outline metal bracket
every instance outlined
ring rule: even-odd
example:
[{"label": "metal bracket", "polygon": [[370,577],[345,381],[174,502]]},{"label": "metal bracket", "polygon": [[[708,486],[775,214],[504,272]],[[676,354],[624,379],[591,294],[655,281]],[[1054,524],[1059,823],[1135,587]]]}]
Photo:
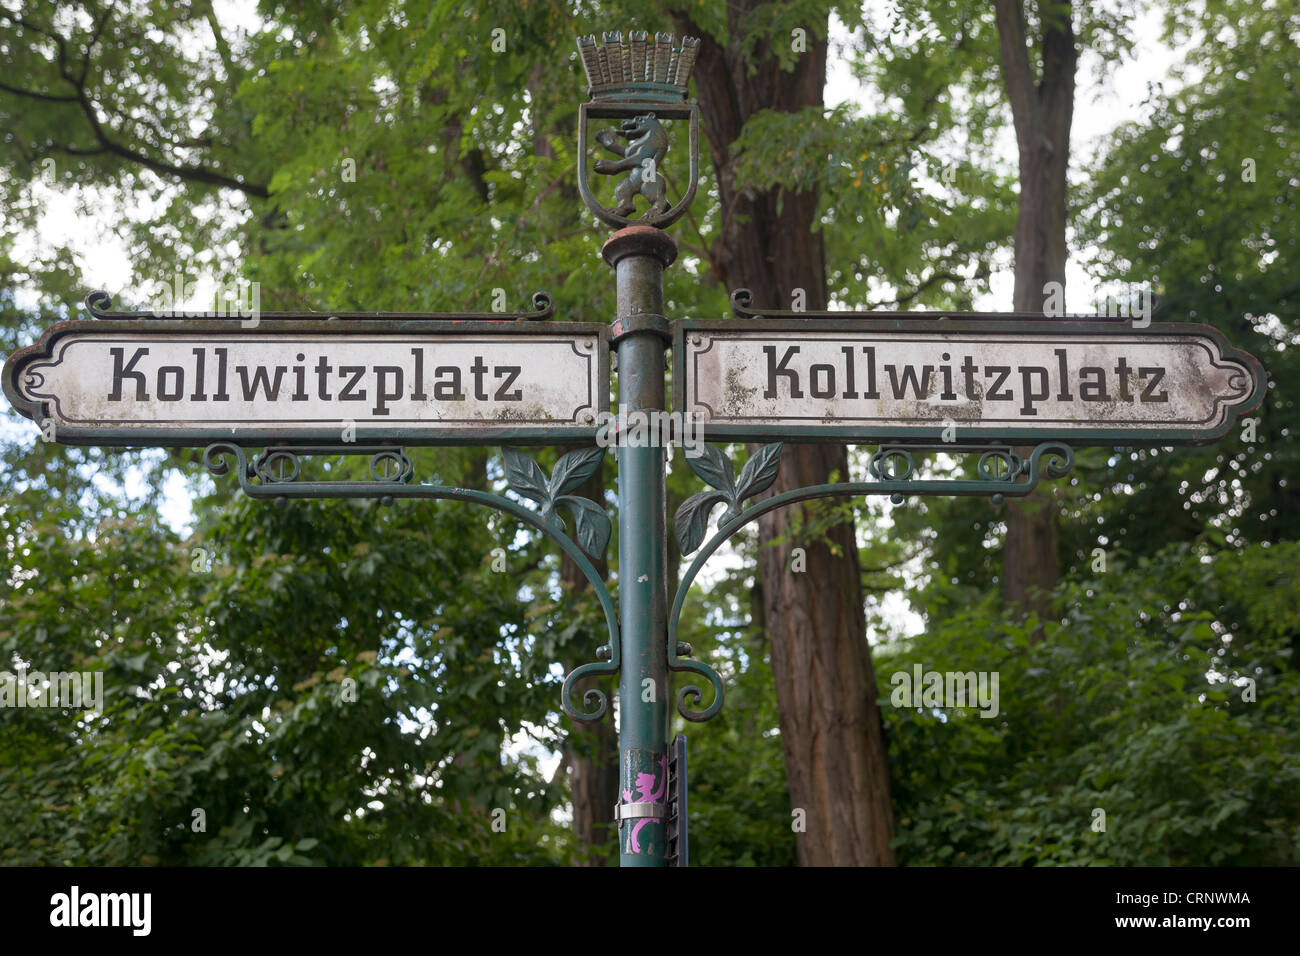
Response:
[{"label": "metal bracket", "polygon": [[[885,494],[897,505],[911,495],[989,496],[994,504],[1001,504],[1006,496],[1025,497],[1037,487],[1041,478],[1062,478],[1073,466],[1074,450],[1059,442],[1041,442],[1024,459],[1010,447],[982,445],[944,445],[909,447],[883,444],[872,457],[868,469],[875,481],[832,483],[802,487],[776,494],[744,508],[744,501],[767,490],[776,482],[783,444],[764,445],[752,454],[737,478],[731,461],[711,444],[704,444],[701,456],[687,459],[688,466],[711,487],[690,497],[679,507],[673,522],[682,556],[700,550],[679,583],[668,619],[669,671],[690,671],[704,677],[714,690],[714,700],[708,707],[697,711],[686,705],[688,700],[698,705],[704,694],[695,684],[681,688],[677,696],[678,714],[697,723],[709,720],[722,708],[724,690],[722,679],[710,665],[689,658],[690,645],[678,641],[678,627],[687,592],[710,555],[741,527],[773,510],[799,501]],[[980,479],[914,479],[916,467],[911,450],[929,450],[980,455],[975,468]],[[714,535],[705,541],[710,512],[719,504],[727,504]]]},{"label": "metal bracket", "polygon": [[[572,559],[592,588],[604,614],[609,641],[596,650],[598,661],[581,665],[566,675],[561,690],[561,703],[566,714],[580,722],[598,721],[607,711],[606,693],[591,687],[582,695],[586,710],[580,709],[572,698],[577,682],[587,677],[617,674],[620,669],[620,633],[618,615],[603,577],[590,560],[603,554],[611,533],[611,523],[598,503],[569,494],[599,468],[605,449],[583,449],[560,457],[549,479],[532,458],[512,448],[504,449],[507,484],[518,494],[540,505],[540,510],[486,491],[412,482],[414,467],[401,446],[344,446],[270,447],[250,461],[247,448],[223,441],[206,447],[202,461],[213,476],[235,475],[244,494],[255,499],[274,499],[279,505],[298,498],[377,499],[382,506],[400,499],[460,501],[488,507],[516,518],[551,539]],[[358,453],[371,455],[370,472],[372,480],[303,481],[298,454],[350,455]],[[574,537],[569,536],[555,510],[560,505],[573,512]]]},{"label": "metal bracket", "polygon": [[668,814],[668,806],[664,804],[647,802],[616,804],[614,808],[614,820],[619,821],[646,818],[666,818]]},{"label": "metal bracket", "polygon": [[670,347],[672,340],[672,329],[669,320],[663,315],[644,313],[639,313],[617,319],[611,326],[611,345],[615,346],[624,338],[632,334],[651,333],[658,335],[666,342],[665,347]]},{"label": "metal bracket", "polygon": [[667,794],[669,813],[666,823],[667,850],[665,857],[671,867],[689,867],[687,751],[686,737],[679,733],[673,741],[668,758],[668,777]]}]

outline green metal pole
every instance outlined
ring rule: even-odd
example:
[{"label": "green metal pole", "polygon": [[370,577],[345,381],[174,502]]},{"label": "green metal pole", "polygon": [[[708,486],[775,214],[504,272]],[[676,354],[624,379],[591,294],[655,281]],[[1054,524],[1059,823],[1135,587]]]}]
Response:
[{"label": "green metal pole", "polygon": [[[669,698],[667,650],[666,514],[664,448],[656,441],[647,447],[627,447],[621,435],[617,450],[619,499],[619,598],[622,664],[619,691],[620,795],[618,828],[621,866],[664,866],[667,848],[666,829]],[[677,258],[676,241],[657,228],[633,225],[612,235],[601,252],[616,274],[617,314],[612,337],[618,361],[618,404],[621,431],[623,415],[665,409],[665,349],[671,342],[670,326],[663,314],[663,270]]]}]

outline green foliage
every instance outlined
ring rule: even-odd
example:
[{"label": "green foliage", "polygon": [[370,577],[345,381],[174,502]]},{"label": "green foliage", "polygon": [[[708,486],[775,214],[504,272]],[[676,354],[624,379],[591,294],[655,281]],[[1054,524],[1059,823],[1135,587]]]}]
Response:
[{"label": "green foliage", "polygon": [[[1112,563],[1151,555],[1173,542],[1193,542],[1205,535],[1234,547],[1300,538],[1300,489],[1293,478],[1300,459],[1294,440],[1297,428],[1295,316],[1298,231],[1295,161],[1300,154],[1300,112],[1289,90],[1300,51],[1295,39],[1300,7],[1292,0],[1263,12],[1254,4],[1226,0],[1199,6],[1169,5],[1169,32],[1176,41],[1196,40],[1189,52],[1187,85],[1168,93],[1154,92],[1144,121],[1119,127],[1072,200],[1078,247],[1098,250],[1086,266],[1107,292],[1125,301],[1136,290],[1154,291],[1161,301],[1152,321],[1208,323],[1222,330],[1233,344],[1260,357],[1270,382],[1253,440],[1240,428],[1209,447],[1168,449],[1087,449],[1078,453],[1071,478],[1054,486],[1062,516],[1059,528],[1061,566],[1086,575],[1098,546]],[[997,586],[1001,566],[1002,514],[985,500],[928,500],[899,513],[901,530],[929,544],[928,581],[918,603],[940,614],[962,607],[973,595]]]},{"label": "green foliage", "polygon": [[1113,540],[1124,534],[1127,547],[1148,551],[1169,540],[1194,538],[1208,523],[1234,543],[1300,538],[1300,491],[1292,479],[1300,459],[1293,439],[1299,427],[1296,386],[1300,371],[1294,346],[1300,243],[1295,165],[1300,153],[1300,108],[1293,94],[1300,6],[1291,0],[1262,13],[1252,3],[1210,3],[1199,18],[1190,9],[1170,8],[1171,27],[1182,37],[1191,29],[1202,39],[1191,52],[1189,66],[1205,74],[1174,94],[1153,98],[1150,120],[1117,129],[1106,160],[1085,192],[1082,238],[1098,243],[1101,251],[1091,270],[1100,279],[1156,291],[1162,303],[1157,320],[1203,322],[1221,329],[1235,345],[1259,357],[1271,382],[1252,441],[1235,432],[1213,447],[1165,453],[1116,453],[1101,480],[1116,491],[1090,511],[1099,533]]},{"label": "green foliage", "polygon": [[[469,576],[487,563],[468,542],[483,535],[472,509],[397,507],[385,512],[370,502],[297,502],[283,509],[239,500],[188,542],[160,528],[155,514],[104,520],[84,536],[60,527],[76,508],[27,493],[7,503],[2,514],[5,564],[18,584],[8,599],[0,655],[45,670],[86,670],[103,674],[104,712],[90,717],[69,709],[0,709],[0,818],[5,820],[0,852],[6,862],[215,864],[310,863],[543,863],[563,860],[568,837],[549,817],[561,794],[539,777],[530,752],[502,755],[504,743],[523,731],[555,747],[552,708],[559,689],[547,662],[570,651],[562,633],[533,639],[508,575]],[[491,810],[507,810],[505,835],[491,831]],[[192,830],[200,810],[207,830]]]},{"label": "green foliage", "polygon": [[[1174,546],[1128,570],[1063,584],[1059,597],[1070,609],[1066,624],[1046,623],[1044,641],[1031,642],[1035,621],[1015,623],[988,600],[877,656],[877,677],[888,734],[900,863],[928,865],[1296,865],[1300,857],[1300,759],[1293,724],[1300,694],[1291,636],[1300,632],[1293,570],[1300,548],[1293,544],[1198,555],[1186,546]],[[890,705],[892,672],[911,672],[916,663],[927,671],[998,672],[1001,714],[990,720],[971,710],[900,709]],[[1104,810],[1105,832],[1093,830],[1096,809]]]},{"label": "green foliage", "polygon": [[715,599],[706,601],[693,594],[683,614],[679,637],[692,643],[698,657],[716,668],[726,683],[726,705],[706,726],[677,721],[688,742],[691,865],[714,866],[794,866],[796,849],[770,662],[761,628],[754,627],[737,596],[751,588],[756,568],[748,564],[726,575],[714,588]]},{"label": "green foliage", "polygon": [[999,123],[1000,92],[996,71],[996,35],[990,11],[974,13],[941,5],[911,4],[903,30],[901,9],[890,22],[906,35],[906,42],[890,43],[868,27],[860,44],[845,50],[846,65],[867,90],[868,108],[847,102],[830,109],[809,108],[795,113],[762,110],[747,123],[736,143],[738,176],[756,187],[818,192],[822,209],[820,226],[826,236],[828,290],[832,297],[854,307],[886,306],[968,308],[988,277],[992,256],[1010,240],[1015,220],[1014,173],[997,162],[992,146]]}]

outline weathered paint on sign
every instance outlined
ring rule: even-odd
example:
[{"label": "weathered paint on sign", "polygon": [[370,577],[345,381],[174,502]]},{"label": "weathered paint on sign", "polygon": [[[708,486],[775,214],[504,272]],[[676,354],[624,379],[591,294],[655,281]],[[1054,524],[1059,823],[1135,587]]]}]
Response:
[{"label": "weathered paint on sign", "polygon": [[1139,330],[1123,322],[1034,320],[1004,321],[927,318],[889,319],[682,322],[677,329],[674,374],[677,409],[703,417],[705,437],[717,440],[762,440],[777,436],[798,440],[1058,440],[1073,444],[1171,444],[1208,442],[1223,436],[1238,418],[1260,404],[1267,383],[1255,358],[1230,346],[1218,331],[1206,326],[1165,324]]},{"label": "weathered paint on sign", "polygon": [[220,440],[244,444],[399,441],[405,444],[594,440],[598,413],[608,408],[608,331],[603,325],[580,323],[498,322],[262,321],[256,329],[242,328],[237,320],[153,320],[69,322],[53,326],[35,346],[17,351],[4,366],[4,389],[12,404],[62,443],[124,445],[159,443],[197,446]]}]

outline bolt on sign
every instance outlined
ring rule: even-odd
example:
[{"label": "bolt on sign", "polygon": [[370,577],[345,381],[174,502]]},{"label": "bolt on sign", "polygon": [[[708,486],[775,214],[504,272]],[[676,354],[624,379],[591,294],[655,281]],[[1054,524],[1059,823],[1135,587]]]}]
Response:
[{"label": "bolt on sign", "polygon": [[1076,319],[965,317],[859,313],[848,319],[759,319],[755,321],[685,321],[678,325],[674,353],[675,407],[700,416],[706,440],[749,440],[778,436],[808,440],[934,440],[954,425],[961,438],[1013,442],[1049,439],[1076,445],[1096,444],[1173,445],[1211,442],[1227,434],[1238,418],[1260,405],[1267,383],[1256,358],[1230,346],[1217,330],[1203,325],[1163,324],[1139,331],[1122,322]]},{"label": "bolt on sign", "polygon": [[441,316],[336,318],[307,313],[266,313],[252,330],[225,319],[116,318],[110,312],[97,321],[71,321],[52,325],[35,345],[16,351],[4,365],[3,388],[15,408],[68,443],[126,445],[160,442],[195,446],[213,442],[299,444],[338,439],[346,423],[361,441],[398,441],[408,444],[594,440],[599,412],[608,410],[608,326],[596,323],[559,323],[524,320],[450,320]]}]

